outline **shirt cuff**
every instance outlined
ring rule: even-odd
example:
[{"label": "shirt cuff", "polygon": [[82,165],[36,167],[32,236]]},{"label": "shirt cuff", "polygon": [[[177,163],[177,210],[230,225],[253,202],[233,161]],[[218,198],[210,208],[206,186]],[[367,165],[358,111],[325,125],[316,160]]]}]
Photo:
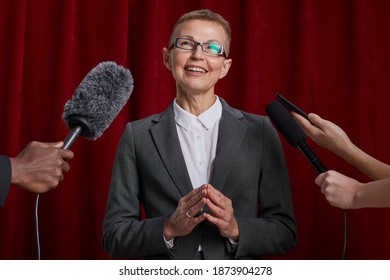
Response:
[{"label": "shirt cuff", "polygon": [[238,241],[233,240],[235,239],[229,238],[228,239],[229,241],[233,247],[234,248],[236,248],[238,245]]},{"label": "shirt cuff", "polygon": [[174,246],[174,238],[170,239],[171,240],[166,240],[165,236],[163,235],[164,240],[165,244],[168,249],[172,249]]}]

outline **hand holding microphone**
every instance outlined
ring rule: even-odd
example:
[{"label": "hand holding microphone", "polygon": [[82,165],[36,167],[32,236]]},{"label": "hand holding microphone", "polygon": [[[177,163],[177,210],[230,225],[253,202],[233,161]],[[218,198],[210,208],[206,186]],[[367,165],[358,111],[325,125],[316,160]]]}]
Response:
[{"label": "hand holding microphone", "polygon": [[[71,130],[66,138],[62,147],[63,150],[69,150],[79,135],[95,141],[111,123],[116,117],[126,103],[130,96],[133,88],[133,79],[129,70],[122,67],[113,62],[103,62],[99,64],[88,73],[77,88],[73,97],[65,103],[62,118]],[[38,209],[39,193],[36,198],[35,209],[35,219],[36,229],[37,251],[38,259],[40,259],[40,247],[38,217]]]},{"label": "hand holding microphone", "polygon": [[68,162],[74,156],[72,151],[61,149],[63,142],[48,143],[32,141],[15,157],[10,157],[11,175],[11,183],[17,185],[23,189],[36,193],[43,193],[51,190],[57,187],[59,183],[63,180],[64,173],[70,171],[70,166]]},{"label": "hand holding microphone", "polygon": [[294,147],[299,148],[319,174],[327,171],[327,169],[320,160],[307,143],[305,134],[301,128],[294,120],[288,111],[277,101],[273,101],[266,107],[266,111],[268,115],[274,124],[289,143]]},{"label": "hand holding microphone", "polygon": [[3,181],[5,186],[0,194],[0,207],[4,204],[11,183],[19,186],[29,191],[37,193],[44,193],[56,187],[62,181],[64,172],[68,172],[70,168],[68,161],[74,156],[72,152],[68,150],[72,145],[79,135],[86,137],[93,140],[101,136],[103,132],[110,124],[125,104],[130,97],[133,86],[133,80],[129,70],[117,65],[113,62],[102,62],[89,72],[80,84],[76,90],[73,98],[66,103],[63,114],[63,119],[67,124],[71,131],[64,141],[62,146],[62,142],[50,143],[45,143],[34,141],[30,142],[26,147],[18,156],[11,158],[0,156],[0,161],[2,165],[3,169],[0,177]]},{"label": "hand holding microphone", "polygon": [[[281,133],[292,146],[299,148],[320,175],[317,177],[316,182],[334,173],[327,172],[328,170],[319,159],[306,142],[306,135],[299,125],[294,120],[286,108],[291,111],[295,111],[300,116],[310,121],[307,114],[302,111],[289,101],[278,94],[276,95],[279,102],[275,101],[271,102],[266,108],[267,114]],[[346,249],[346,239],[347,233],[346,229],[347,221],[346,211],[344,211],[344,242],[342,259],[345,259]],[[321,190],[324,195],[327,195],[326,189],[322,186]]]}]

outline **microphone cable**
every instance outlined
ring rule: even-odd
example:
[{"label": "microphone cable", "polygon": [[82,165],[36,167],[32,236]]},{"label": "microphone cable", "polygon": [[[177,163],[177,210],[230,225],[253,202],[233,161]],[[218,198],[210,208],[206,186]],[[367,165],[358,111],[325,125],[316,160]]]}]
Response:
[{"label": "microphone cable", "polygon": [[346,209],[342,210],[344,211],[344,242],[343,249],[342,260],[345,260],[346,254],[347,238],[347,211]]},{"label": "microphone cable", "polygon": [[39,199],[40,195],[39,192],[36,196],[35,205],[35,233],[36,241],[37,259],[40,260],[41,258],[40,244],[39,229],[39,224],[38,213]]}]

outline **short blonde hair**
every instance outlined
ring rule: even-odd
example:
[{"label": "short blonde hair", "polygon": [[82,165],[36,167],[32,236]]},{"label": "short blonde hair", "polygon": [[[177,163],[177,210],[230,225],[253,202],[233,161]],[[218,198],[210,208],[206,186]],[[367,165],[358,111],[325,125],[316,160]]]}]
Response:
[{"label": "short blonde hair", "polygon": [[173,44],[173,42],[175,38],[173,37],[180,25],[185,22],[192,20],[202,20],[207,21],[214,22],[221,25],[223,28],[227,36],[227,40],[225,48],[226,56],[228,56],[230,48],[231,38],[231,29],[228,21],[225,20],[222,16],[207,9],[202,9],[204,10],[198,10],[192,11],[181,16],[174,26],[171,36],[169,45]]}]

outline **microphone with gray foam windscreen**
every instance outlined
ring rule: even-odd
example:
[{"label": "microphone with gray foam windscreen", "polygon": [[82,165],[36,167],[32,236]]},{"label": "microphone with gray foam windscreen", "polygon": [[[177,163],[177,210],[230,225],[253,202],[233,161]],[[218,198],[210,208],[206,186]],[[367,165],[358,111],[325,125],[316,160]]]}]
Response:
[{"label": "microphone with gray foam windscreen", "polygon": [[319,174],[327,171],[327,169],[306,142],[306,136],[301,128],[295,121],[287,110],[277,101],[274,101],[267,105],[266,110],[267,114],[280,132],[290,144],[294,147],[299,148],[309,161]]},{"label": "microphone with gray foam windscreen", "polygon": [[105,129],[107,129],[113,120],[114,120],[129,98],[133,89],[133,78],[129,70],[112,62],[102,62],[92,69],[84,78],[77,88],[72,98],[66,102],[62,118],[71,130],[64,142],[63,148],[68,150],[72,146],[76,139],[80,136],[86,137],[87,139],[94,140],[101,136]]}]

